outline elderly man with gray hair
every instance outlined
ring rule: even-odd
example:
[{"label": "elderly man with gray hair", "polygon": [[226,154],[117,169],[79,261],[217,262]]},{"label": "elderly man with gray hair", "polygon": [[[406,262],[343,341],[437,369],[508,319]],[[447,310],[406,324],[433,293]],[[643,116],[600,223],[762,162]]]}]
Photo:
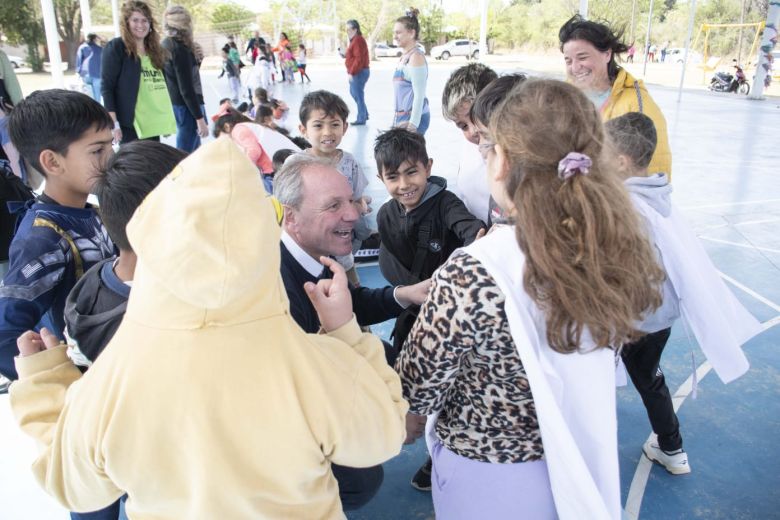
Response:
[{"label": "elderly man with gray hair", "polygon": [[[274,180],[274,193],[284,209],[281,244],[282,257],[281,270],[290,303],[292,316],[306,332],[317,332],[320,326],[316,313],[303,288],[305,282],[330,277],[330,273],[320,261],[321,257],[345,255],[352,251],[352,231],[359,217],[352,191],[346,179],[329,162],[307,154],[295,154],[288,159]],[[410,304],[420,305],[427,296],[431,281],[424,281],[414,285],[371,289],[363,287],[351,287],[354,310],[359,324],[363,326],[379,323],[398,316]]]},{"label": "elderly man with gray hair", "polygon": [[[328,161],[306,154],[295,154],[289,158],[274,178],[274,194],[284,208],[281,239],[281,273],[290,304],[290,311],[293,318],[306,332],[315,333],[321,328],[317,313],[306,293],[304,284],[332,277],[330,271],[323,266],[322,257],[345,255],[352,251],[352,231],[359,215],[349,182]],[[410,304],[420,305],[427,296],[430,280],[414,285],[373,289],[350,286],[354,312],[359,324],[364,326],[381,322],[396,317]],[[354,468],[332,465],[333,472],[339,484],[339,492],[344,510],[354,510],[364,505],[375,495],[383,479],[383,467]]]}]

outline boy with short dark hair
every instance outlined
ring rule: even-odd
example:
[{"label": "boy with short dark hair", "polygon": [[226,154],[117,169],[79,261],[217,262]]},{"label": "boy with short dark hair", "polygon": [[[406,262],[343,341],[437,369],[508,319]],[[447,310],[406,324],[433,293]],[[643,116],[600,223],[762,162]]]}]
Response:
[{"label": "boy with short dark hair", "polygon": [[[418,133],[396,128],[380,134],[375,141],[374,151],[379,176],[393,199],[385,203],[378,212],[377,223],[381,240],[379,262],[382,275],[393,285],[410,285],[426,279],[446,260],[455,249],[471,243],[484,232],[485,224],[469,212],[462,201],[452,193],[446,190],[446,179],[431,175],[432,161],[428,156],[424,137]],[[393,339],[398,347],[402,346],[420,308],[407,309],[409,316],[397,319]]]},{"label": "boy with short dark hair", "polygon": [[368,186],[368,181],[359,163],[353,155],[339,148],[342,139],[349,126],[347,122],[349,110],[345,102],[337,95],[324,90],[319,90],[307,94],[302,101],[299,112],[300,122],[299,130],[311,145],[307,153],[330,160],[334,166],[347,178],[353,190],[353,195],[356,200],[362,197],[364,189]]},{"label": "boy with short dark hair", "polygon": [[[420,134],[399,128],[394,128],[379,135],[375,141],[374,151],[378,174],[392,198],[380,208],[377,218],[380,239],[379,264],[381,272],[391,285],[411,285],[429,278],[438,267],[443,264],[455,249],[469,244],[484,234],[485,227],[482,221],[471,214],[459,197],[446,190],[446,179],[431,175],[432,160],[428,156],[424,137]],[[420,307],[412,304],[396,320],[393,332],[393,343],[396,351],[400,351],[416,320]],[[430,456],[411,479],[411,486],[422,491],[431,491],[431,461]]]},{"label": "boy with short dark hair", "polygon": [[78,279],[96,263],[114,255],[115,249],[96,210],[86,202],[95,178],[113,152],[112,119],[106,110],[89,96],[73,91],[54,89],[35,92],[17,105],[9,117],[9,128],[11,139],[22,157],[47,179],[42,196],[26,204],[9,252],[10,267],[0,286],[0,373],[12,380],[18,378],[13,360],[18,351],[16,344],[17,337],[28,330],[45,326],[56,335],[63,339],[65,300]]},{"label": "boy with short dark hair", "polygon": [[120,324],[125,311],[135,270],[136,256],[126,235],[126,226],[137,208],[151,191],[187,156],[186,152],[155,141],[135,141],[122,146],[110,161],[104,172],[97,177],[93,189],[100,205],[101,216],[109,235],[119,250],[118,257],[104,260],[96,264],[78,281],[68,297],[65,308],[65,320],[68,336],[72,339],[70,356],[77,365],[90,366],[106,346]]}]

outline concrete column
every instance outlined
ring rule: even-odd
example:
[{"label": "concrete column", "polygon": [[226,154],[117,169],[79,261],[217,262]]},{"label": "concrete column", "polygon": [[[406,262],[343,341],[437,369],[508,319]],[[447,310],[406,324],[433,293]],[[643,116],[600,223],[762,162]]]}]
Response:
[{"label": "concrete column", "polygon": [[41,0],[42,11],[46,38],[49,55],[50,71],[55,88],[64,88],[64,78],[62,68],[62,61],[59,44],[59,40],[53,3],[53,0]]},{"label": "concrete column", "polygon": [[[766,24],[759,49],[759,55],[757,61],[756,75],[753,80],[752,89],[748,97],[755,100],[759,99],[763,99],[763,91],[771,79],[771,69],[770,56],[775,47],[778,36],[778,31],[780,23],[780,2],[772,1],[769,6]],[[775,67],[780,66],[775,63]]]}]

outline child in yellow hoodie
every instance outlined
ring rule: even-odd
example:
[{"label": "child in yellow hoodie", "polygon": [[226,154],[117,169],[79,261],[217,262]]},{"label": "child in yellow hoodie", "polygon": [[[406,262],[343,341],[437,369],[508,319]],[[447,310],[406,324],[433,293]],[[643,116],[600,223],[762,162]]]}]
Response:
[{"label": "child in yellow hoodie", "polygon": [[[253,166],[229,139],[217,139],[183,161],[142,203],[126,231],[139,260],[125,318],[110,343],[89,371],[81,376],[53,335],[29,332],[19,339],[20,357],[15,361],[21,379],[10,388],[12,408],[22,428],[41,443],[42,451],[32,468],[41,485],[71,511],[89,511],[103,507],[128,492],[127,513],[132,519],[229,518],[344,518],[330,463],[359,467],[380,464],[398,453],[405,436],[404,422],[408,404],[402,399],[399,377],[386,363],[380,340],[360,331],[354,318],[344,271],[333,261],[322,259],[334,272],[333,279],[306,286],[327,335],[305,335],[290,316],[279,267],[279,230],[270,198],[266,196]],[[219,381],[217,385],[201,386],[203,380]],[[219,175],[214,175],[213,164],[223,165]]]}]

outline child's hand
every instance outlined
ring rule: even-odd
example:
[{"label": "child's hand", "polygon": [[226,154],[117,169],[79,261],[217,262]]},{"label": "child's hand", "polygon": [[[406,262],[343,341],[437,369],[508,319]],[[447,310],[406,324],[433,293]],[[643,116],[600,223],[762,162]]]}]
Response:
[{"label": "child's hand", "polygon": [[419,415],[409,412],[406,416],[406,438],[404,442],[405,446],[413,443],[424,434],[426,425],[427,417],[423,415]]},{"label": "child's hand", "polygon": [[372,198],[369,196],[362,196],[358,201],[358,210],[361,216],[366,215],[372,212],[372,208],[369,204],[372,202]]},{"label": "child's hand", "polygon": [[432,282],[430,278],[413,285],[407,286],[397,286],[395,290],[394,294],[399,304],[403,307],[407,307],[410,305],[422,305],[426,298],[432,284]]},{"label": "child's hand", "polygon": [[44,327],[40,334],[31,330],[24,333],[17,339],[17,345],[21,357],[25,357],[30,356],[48,349],[56,347],[63,343],[57,337]]},{"label": "child's hand", "polygon": [[318,315],[322,328],[327,332],[334,331],[349,322],[353,315],[351,294],[349,290],[346,274],[343,268],[338,262],[331,258],[322,256],[320,260],[323,265],[332,271],[333,279],[320,280],[315,284],[311,282],[304,283],[304,288]]}]

